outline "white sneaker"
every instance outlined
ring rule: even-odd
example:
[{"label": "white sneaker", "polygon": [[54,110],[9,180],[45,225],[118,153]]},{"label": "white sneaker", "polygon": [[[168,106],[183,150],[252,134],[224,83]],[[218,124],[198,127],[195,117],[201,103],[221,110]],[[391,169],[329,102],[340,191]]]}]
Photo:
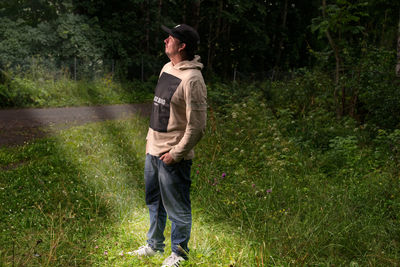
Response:
[{"label": "white sneaker", "polygon": [[162,266],[161,267],[177,267],[181,264],[179,263],[186,260],[182,257],[173,252],[172,253],[169,257],[165,259]]},{"label": "white sneaker", "polygon": [[146,246],[142,246],[140,247],[136,250],[131,252],[127,252],[128,255],[143,256],[149,256],[147,257],[153,256],[157,254],[157,251],[153,250],[148,244]]}]

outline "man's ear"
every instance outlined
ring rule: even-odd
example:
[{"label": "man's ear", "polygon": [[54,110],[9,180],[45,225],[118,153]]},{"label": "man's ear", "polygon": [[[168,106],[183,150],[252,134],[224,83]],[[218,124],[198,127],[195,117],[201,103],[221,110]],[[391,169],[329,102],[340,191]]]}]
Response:
[{"label": "man's ear", "polygon": [[186,44],[184,43],[180,43],[180,47],[178,49],[179,52],[184,50],[186,46]]}]

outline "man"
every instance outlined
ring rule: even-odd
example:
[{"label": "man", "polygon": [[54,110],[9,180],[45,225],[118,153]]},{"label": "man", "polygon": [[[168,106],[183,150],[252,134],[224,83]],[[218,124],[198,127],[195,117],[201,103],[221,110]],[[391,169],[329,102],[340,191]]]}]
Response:
[{"label": "man", "polygon": [[190,237],[192,221],[190,195],[190,173],[194,153],[193,149],[202,137],[205,131],[207,108],[206,98],[207,94],[205,84],[201,72],[203,65],[199,62],[200,58],[194,54],[199,41],[199,35],[193,28],[184,24],[180,24],[171,29],[164,26],[161,28],[170,35],[164,41],[166,54],[170,60],[161,71],[155,91],[149,130],[147,135],[146,156],[144,175],[145,179],[146,201],[150,216],[150,226],[147,236],[147,245],[140,248],[132,253],[139,256],[151,256],[164,251],[164,232],[167,215],[171,221],[171,239],[172,253],[164,262],[162,266],[178,266],[181,261],[188,259],[188,242]]}]

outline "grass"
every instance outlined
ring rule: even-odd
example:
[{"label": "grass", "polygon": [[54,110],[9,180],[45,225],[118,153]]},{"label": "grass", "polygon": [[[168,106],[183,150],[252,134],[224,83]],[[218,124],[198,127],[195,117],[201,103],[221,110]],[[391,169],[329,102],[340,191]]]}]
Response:
[{"label": "grass", "polygon": [[[152,100],[155,83],[154,78],[146,82],[132,81],[119,82],[114,80],[111,75],[96,78],[92,80],[82,80],[74,81],[65,76],[55,78],[53,75],[47,75],[43,73],[40,79],[30,74],[20,75],[14,75],[5,82],[0,84],[0,108],[11,107],[55,107],[112,104],[139,103],[148,102]],[[11,77],[10,73],[7,77]]]},{"label": "grass", "polygon": [[[385,142],[396,148],[400,133],[383,134],[374,140],[379,144],[375,146],[366,142],[362,128],[349,120],[336,121],[318,110],[298,119],[289,109],[271,110],[266,103],[254,95],[240,103],[226,105],[223,109],[210,109],[206,136],[196,148],[196,157],[192,171],[193,230],[190,245],[191,250],[190,259],[184,266],[292,266],[303,265],[398,266],[400,262],[400,180],[396,150],[385,148]],[[164,258],[138,259],[125,253],[145,243],[148,221],[148,214],[144,201],[143,167],[148,120],[135,116],[129,119],[90,124],[65,130],[52,137],[36,141],[20,147],[0,149],[0,252],[0,263],[7,266],[158,266]],[[166,230],[167,256],[170,251],[169,242],[170,224]]]},{"label": "grass", "polygon": [[[21,147],[1,149],[1,200],[1,221],[0,258],[3,265],[27,266],[46,266],[50,265],[65,266],[99,265],[128,266],[156,266],[162,262],[163,258],[139,260],[129,256],[119,256],[144,244],[148,223],[148,216],[144,201],[144,189],[143,176],[145,137],[147,128],[147,120],[137,117],[127,120],[92,124],[67,130],[54,137],[41,140]],[[221,262],[217,258],[221,256],[215,249],[226,242],[234,240],[235,236],[222,224],[217,223],[210,226],[201,221],[201,210],[194,208],[194,216],[198,218],[194,221],[193,242],[192,251],[196,262],[206,266],[211,262]],[[222,267],[231,261],[228,250],[223,254],[228,258],[220,263]]]}]

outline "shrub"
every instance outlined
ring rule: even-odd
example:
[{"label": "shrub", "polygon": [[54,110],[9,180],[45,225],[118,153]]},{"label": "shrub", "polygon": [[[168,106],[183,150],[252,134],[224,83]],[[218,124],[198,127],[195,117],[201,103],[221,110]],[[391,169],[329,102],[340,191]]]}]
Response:
[{"label": "shrub", "polygon": [[359,87],[359,100],[358,113],[364,118],[366,122],[372,123],[383,129],[394,129],[400,126],[400,99],[399,80],[396,79],[394,69],[396,57],[395,51],[389,51],[381,49],[372,49],[372,47],[360,61],[360,75],[359,79],[355,78]]}]

